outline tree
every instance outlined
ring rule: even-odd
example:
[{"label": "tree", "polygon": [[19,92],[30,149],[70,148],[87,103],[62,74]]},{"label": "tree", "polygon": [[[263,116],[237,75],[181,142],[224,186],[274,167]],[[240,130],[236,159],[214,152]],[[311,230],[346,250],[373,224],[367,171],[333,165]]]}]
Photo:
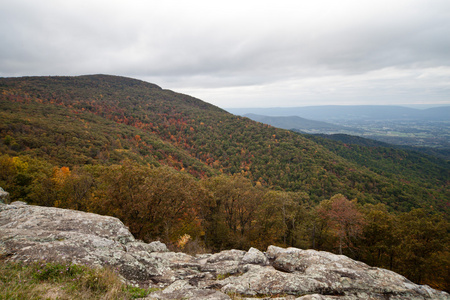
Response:
[{"label": "tree", "polygon": [[168,167],[155,167],[143,166],[126,161],[119,166],[104,167],[102,174],[97,180],[97,187],[89,209],[93,212],[110,215],[120,218],[124,223],[130,227],[130,231],[139,238],[148,241],[159,238],[168,242],[176,240],[181,236],[186,233],[194,238],[200,235],[201,230],[198,218],[198,203],[203,197],[203,190],[194,178],[186,173],[176,171]]},{"label": "tree", "polygon": [[339,241],[339,254],[343,254],[343,248],[346,248],[353,252],[353,244],[352,240],[361,236],[363,227],[365,224],[364,216],[356,207],[356,200],[350,201],[344,196],[342,194],[338,194],[327,200],[322,201],[319,206],[318,211],[319,216],[328,223],[328,224],[333,230]]},{"label": "tree", "polygon": [[254,227],[252,225],[256,218],[256,212],[263,196],[264,191],[262,188],[253,186],[251,181],[240,175],[228,176],[222,175],[205,180],[204,184],[206,188],[210,193],[211,201],[203,206],[206,234],[213,243],[213,247],[220,249],[223,247],[229,247],[244,248],[249,246]]},{"label": "tree", "polygon": [[399,255],[397,265],[394,269],[407,277],[413,281],[419,283],[425,283],[442,288],[449,288],[448,277],[448,271],[450,268],[448,257],[449,257],[449,238],[450,224],[440,214],[432,214],[423,209],[416,209],[398,216],[398,234],[401,238],[398,248]]},{"label": "tree", "polygon": [[259,239],[258,244],[261,248],[266,247],[271,244],[279,244],[285,246],[298,246],[301,240],[300,227],[305,218],[305,211],[303,205],[303,201],[309,198],[306,194],[298,192],[294,192],[272,191],[270,190],[266,192],[258,209],[258,215],[257,222]]},{"label": "tree", "polygon": [[395,225],[398,221],[395,215],[389,213],[386,206],[380,203],[375,205],[366,205],[364,208],[366,224],[363,230],[362,249],[363,247],[363,258],[369,265],[392,269],[393,267],[394,261],[397,257],[397,247],[400,241],[399,237],[396,233],[396,229]]}]

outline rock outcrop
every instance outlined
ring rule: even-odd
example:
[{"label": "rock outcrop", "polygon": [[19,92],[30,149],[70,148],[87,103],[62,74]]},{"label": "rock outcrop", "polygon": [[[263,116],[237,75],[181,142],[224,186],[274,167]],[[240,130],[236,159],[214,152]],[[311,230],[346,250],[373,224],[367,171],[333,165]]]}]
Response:
[{"label": "rock outcrop", "polygon": [[146,299],[243,299],[255,297],[271,299],[384,299],[450,299],[447,293],[434,290],[427,286],[416,285],[400,275],[384,269],[375,268],[341,255],[335,255],[327,252],[270,246],[265,253],[252,247],[249,251],[235,250],[228,250],[213,254],[205,254],[193,256],[178,252],[170,252],[164,244],[159,242],[145,243],[135,240],[126,227],[116,218],[71,210],[27,205],[18,201],[8,205],[0,203],[0,255],[3,259],[29,262],[37,260],[64,260],[79,264],[83,264],[114,267],[128,283],[161,288],[150,294]]}]

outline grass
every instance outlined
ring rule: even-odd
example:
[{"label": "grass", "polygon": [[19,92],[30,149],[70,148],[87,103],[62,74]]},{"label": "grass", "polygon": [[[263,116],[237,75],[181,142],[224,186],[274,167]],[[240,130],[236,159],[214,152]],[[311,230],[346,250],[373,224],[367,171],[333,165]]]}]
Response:
[{"label": "grass", "polygon": [[58,299],[62,300],[67,299],[133,299],[147,296],[153,290],[149,289],[143,289],[127,285],[121,281],[117,273],[113,270],[109,268],[94,268],[61,262],[38,262],[27,264],[16,262],[6,262],[0,260],[0,300],[7,299]]}]

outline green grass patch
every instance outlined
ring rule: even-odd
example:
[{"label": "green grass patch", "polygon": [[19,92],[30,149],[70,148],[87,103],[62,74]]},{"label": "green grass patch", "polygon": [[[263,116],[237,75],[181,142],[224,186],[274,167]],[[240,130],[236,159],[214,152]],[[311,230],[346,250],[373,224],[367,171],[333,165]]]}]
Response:
[{"label": "green grass patch", "polygon": [[38,262],[27,264],[16,262],[6,262],[0,260],[0,300],[7,299],[58,299],[62,300],[67,299],[133,299],[145,297],[155,289],[145,289],[129,286],[122,282],[115,271],[109,268],[94,268],[62,262]]}]

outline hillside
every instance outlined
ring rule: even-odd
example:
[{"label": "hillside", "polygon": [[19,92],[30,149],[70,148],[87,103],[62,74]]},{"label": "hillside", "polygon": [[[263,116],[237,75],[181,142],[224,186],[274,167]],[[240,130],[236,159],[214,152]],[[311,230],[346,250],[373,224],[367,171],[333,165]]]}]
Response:
[{"label": "hillside", "polygon": [[448,171],[450,167],[450,162],[445,162],[433,156],[426,155],[413,151],[406,151],[398,147],[381,142],[354,136],[342,135],[311,135],[307,137],[349,161],[362,165],[379,174],[392,178],[398,177],[398,174],[402,174],[406,178],[419,184],[426,182],[430,177],[440,181],[445,181],[448,177]]},{"label": "hillside", "polygon": [[[412,207],[419,207],[425,202],[444,210],[448,201],[448,176],[436,178],[423,176],[420,185],[409,184],[409,174],[398,173],[396,178],[388,178],[381,172],[370,171],[363,165],[349,161],[304,136],[258,123],[245,118],[234,116],[214,106],[189,96],[162,89],[155,85],[133,79],[103,75],[73,77],[32,77],[0,79],[0,90],[3,121],[0,135],[3,140],[1,147],[3,153],[24,154],[41,157],[69,166],[79,163],[113,163],[130,154],[138,160],[156,161],[189,171],[197,177],[214,173],[213,169],[229,174],[241,173],[252,180],[265,186],[308,193],[311,199],[317,201],[341,192],[348,197],[371,203],[383,202],[397,209],[407,210]],[[425,162],[426,167],[442,169],[438,174],[449,170],[444,164]],[[393,165],[400,162],[392,160]]]},{"label": "hillside", "polygon": [[[306,191],[312,199],[322,199],[340,192],[351,198],[356,197],[365,202],[385,202],[398,208],[416,207],[425,200],[438,207],[444,205],[444,194],[436,194],[430,199],[430,190],[398,181],[409,181],[408,175],[390,179],[350,162],[303,136],[231,115],[220,109],[194,98],[162,89],[155,85],[132,79],[102,75],[74,77],[52,77],[6,78],[0,80],[0,89],[3,114],[13,111],[24,108],[23,114],[12,114],[17,119],[10,124],[4,121],[1,136],[4,140],[9,135],[18,145],[10,144],[8,149],[40,156],[42,152],[47,153],[50,144],[59,149],[49,155],[65,165],[72,165],[77,154],[72,152],[82,152],[81,157],[86,156],[86,150],[97,159],[116,153],[114,143],[118,135],[130,141],[138,135],[147,145],[163,139],[164,145],[178,155],[162,154],[164,146],[145,147],[138,153],[150,156],[146,160],[177,160],[173,165],[178,169],[190,169],[193,173],[203,168],[196,163],[199,159],[204,165],[229,174],[242,173],[255,182],[268,186],[297,191]],[[95,116],[99,127],[86,131],[92,135],[68,139],[60,130],[81,130],[76,128],[91,126],[84,124],[86,118]],[[439,188],[444,187],[448,178],[441,179],[428,178],[426,184]],[[26,141],[40,136],[41,141],[43,132],[56,142],[46,141],[46,145]],[[46,122],[47,130],[40,128],[43,124],[31,124],[26,114],[34,115],[36,122]],[[52,113],[56,107],[61,110],[59,114],[68,116],[64,121]],[[72,129],[66,129],[67,119],[78,120]],[[111,131],[111,120],[120,127],[120,133]],[[427,162],[427,167],[439,168],[441,166]],[[107,159],[113,162],[116,155]],[[86,157],[80,161],[89,162]],[[33,111],[33,107],[42,107]],[[98,138],[98,131],[103,136]]]},{"label": "hillside", "polygon": [[393,148],[401,150],[405,150],[409,153],[414,152],[419,152],[426,155],[436,157],[434,158],[439,158],[438,163],[442,164],[444,159],[447,163],[447,165],[450,161],[450,148],[446,148],[440,149],[441,148],[423,147],[400,145],[396,145],[368,138],[345,134],[314,134],[317,136],[336,141],[342,142],[346,144],[353,144],[365,147],[376,147]]},{"label": "hillside", "polygon": [[129,159],[157,166],[161,164],[180,169],[184,167],[192,174],[199,177],[219,173],[183,150],[161,139],[156,135],[142,129],[129,126],[123,123],[110,120],[83,110],[77,110],[59,105],[44,105],[34,102],[26,103],[0,101],[0,117],[3,121],[0,125],[0,130],[3,134],[3,142],[0,146],[3,153],[14,155],[19,153],[41,158],[54,164],[71,167],[87,164],[107,164],[118,163],[125,159]]}]

